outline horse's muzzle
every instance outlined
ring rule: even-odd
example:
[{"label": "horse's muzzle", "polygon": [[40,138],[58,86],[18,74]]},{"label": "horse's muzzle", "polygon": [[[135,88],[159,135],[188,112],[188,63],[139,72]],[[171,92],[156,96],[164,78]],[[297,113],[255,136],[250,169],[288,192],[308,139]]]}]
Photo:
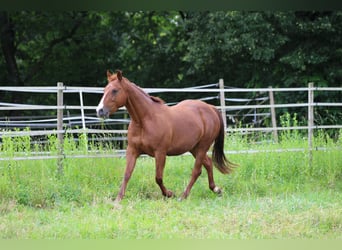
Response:
[{"label": "horse's muzzle", "polygon": [[108,118],[109,116],[109,110],[108,110],[105,108],[99,108],[101,109],[97,109],[97,116],[101,118]]}]

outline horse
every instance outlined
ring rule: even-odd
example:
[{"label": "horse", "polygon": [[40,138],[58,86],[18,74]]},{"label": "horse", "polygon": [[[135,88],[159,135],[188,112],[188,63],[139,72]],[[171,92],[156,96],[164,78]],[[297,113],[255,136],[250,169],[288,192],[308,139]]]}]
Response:
[{"label": "horse", "polygon": [[[229,161],[224,154],[224,138],[225,134],[222,116],[220,112],[213,106],[199,100],[185,100],[174,106],[167,106],[162,99],[149,95],[136,85],[123,76],[122,71],[118,70],[114,74],[107,70],[107,76],[108,84],[104,89],[104,93],[96,109],[97,116],[105,119],[118,110],[120,107],[125,106],[130,116],[131,120],[128,128],[128,143],[126,151],[126,167],[120,190],[114,202],[117,204],[122,200],[125,194],[127,185],[132,175],[138,157],[143,153],[155,158],[155,181],[159,186],[164,197],[173,197],[174,193],[166,188],[163,181],[163,174],[166,160],[166,156],[172,156],[179,155],[189,152],[193,155],[195,161],[190,180],[185,190],[180,198],[181,200],[187,198],[193,185],[201,174],[203,165],[207,171],[208,177],[209,187],[215,194],[221,194],[222,190],[215,184],[213,174],[213,163],[218,170],[223,174],[229,174],[238,165]],[[213,143],[212,159],[206,154]]]}]

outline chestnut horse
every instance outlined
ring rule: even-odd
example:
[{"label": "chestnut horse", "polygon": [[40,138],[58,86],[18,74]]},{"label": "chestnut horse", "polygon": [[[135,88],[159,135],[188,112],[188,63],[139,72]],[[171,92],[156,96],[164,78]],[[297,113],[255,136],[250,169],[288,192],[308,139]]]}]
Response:
[{"label": "chestnut horse", "polygon": [[220,194],[222,190],[214,184],[212,159],[207,154],[207,152],[214,141],[213,152],[213,161],[216,167],[222,174],[229,174],[236,165],[227,160],[223,152],[225,134],[222,117],[218,110],[213,106],[198,100],[186,100],[181,102],[174,106],[169,107],[159,98],[151,96],[146,93],[139,87],[122,76],[122,72],[118,70],[115,75],[107,71],[108,85],[105,87],[103,96],[96,110],[99,117],[105,118],[117,111],[119,107],[126,106],[131,119],[128,130],[128,146],[126,152],[126,169],[121,187],[115,201],[117,203],[121,201],[125,193],[126,187],[134,169],[137,157],[142,154],[146,154],[155,158],[156,173],[155,180],[159,186],[163,195],[167,197],[173,197],[173,192],[164,187],[163,178],[163,173],[167,155],[179,155],[189,151],[195,158],[195,162],[190,181],[180,199],[184,199],[188,196],[193,185],[201,173],[203,165],[208,173],[209,188],[215,193]]}]

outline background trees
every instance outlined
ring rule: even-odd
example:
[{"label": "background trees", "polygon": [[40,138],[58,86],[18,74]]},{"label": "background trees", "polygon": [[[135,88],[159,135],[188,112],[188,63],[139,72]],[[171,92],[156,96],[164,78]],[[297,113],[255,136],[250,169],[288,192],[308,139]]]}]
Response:
[{"label": "background trees", "polygon": [[143,85],[158,86],[199,82],[215,81],[220,77],[227,79],[232,86],[266,86],[270,84],[282,86],[298,86],[312,80],[322,85],[339,85],[342,77],[341,62],[342,12],[244,12],[238,11],[216,12],[42,12],[21,11],[21,12],[0,12],[1,36],[0,78],[3,83],[26,85],[39,84],[53,84],[61,80],[75,84],[102,84],[101,76],[106,68],[120,68]]},{"label": "background trees", "polygon": [[321,85],[340,85],[342,77],[340,66],[342,57],[341,45],[342,17],[340,12],[217,12],[209,13],[195,13],[191,22],[186,23],[191,33],[188,42],[191,46],[187,53],[188,61],[194,61],[193,71],[208,69],[215,74],[220,74],[234,86],[247,86],[251,87],[273,85],[287,87],[305,85],[309,80]]},{"label": "background trees", "polygon": [[[0,80],[2,85],[16,86],[23,85],[55,85],[59,80],[69,85],[92,86],[103,86],[105,82],[105,70],[120,68],[128,78],[142,86],[149,87],[182,87],[215,82],[220,78],[224,78],[226,85],[237,87],[265,87],[269,86],[288,87],[307,86],[309,80],[320,86],[341,86],[342,74],[342,11],[318,12],[247,12],[241,11],[195,12],[172,11],[162,12],[92,12],[51,12],[19,11],[19,12],[0,12],[1,41],[0,66]],[[7,96],[1,96],[1,100],[16,102],[23,102],[25,95]],[[342,100],[341,94],[329,97],[335,100]],[[285,96],[286,101],[290,101],[291,96]],[[323,100],[326,96],[316,97]]]}]

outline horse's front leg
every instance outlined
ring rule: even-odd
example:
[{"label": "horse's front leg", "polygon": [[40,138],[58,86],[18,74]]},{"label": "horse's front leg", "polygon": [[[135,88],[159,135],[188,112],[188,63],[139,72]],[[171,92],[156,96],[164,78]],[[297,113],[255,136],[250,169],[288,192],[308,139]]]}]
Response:
[{"label": "horse's front leg", "polygon": [[156,170],[156,175],[155,179],[161,190],[163,195],[167,197],[171,197],[173,196],[173,192],[167,189],[166,188],[163,183],[163,174],[165,166],[166,158],[166,153],[162,152],[157,152],[156,154],[155,152]]},{"label": "horse's front leg", "polygon": [[133,171],[135,167],[136,160],[139,154],[138,154],[135,152],[137,151],[130,147],[128,147],[126,151],[126,167],[125,172],[121,186],[120,190],[115,200],[115,203],[119,203],[121,201],[125,194],[125,192],[127,185],[128,182],[131,177]]},{"label": "horse's front leg", "polygon": [[180,200],[186,199],[188,196],[192,187],[198,178],[201,174],[202,170],[202,166],[203,160],[206,155],[206,151],[203,151],[194,153],[195,151],[191,153],[195,156],[195,162],[190,181],[184,192],[181,197]]}]

